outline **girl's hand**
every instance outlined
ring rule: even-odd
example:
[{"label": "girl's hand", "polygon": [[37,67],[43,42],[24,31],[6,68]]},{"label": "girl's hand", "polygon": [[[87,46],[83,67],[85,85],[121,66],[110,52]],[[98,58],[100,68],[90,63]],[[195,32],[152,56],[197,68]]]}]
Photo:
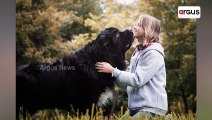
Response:
[{"label": "girl's hand", "polygon": [[105,62],[98,62],[95,64],[95,68],[96,68],[98,72],[108,73],[112,73],[115,68],[110,65],[109,63]]}]

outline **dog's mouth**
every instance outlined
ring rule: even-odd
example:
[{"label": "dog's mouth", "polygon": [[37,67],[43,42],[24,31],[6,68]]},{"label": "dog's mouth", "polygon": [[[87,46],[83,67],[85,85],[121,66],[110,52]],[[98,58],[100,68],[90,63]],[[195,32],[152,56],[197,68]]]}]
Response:
[{"label": "dog's mouth", "polygon": [[128,30],[123,31],[126,32],[126,36],[127,40],[125,44],[125,50],[128,50],[131,46],[133,42],[133,34],[132,30],[126,29]]}]

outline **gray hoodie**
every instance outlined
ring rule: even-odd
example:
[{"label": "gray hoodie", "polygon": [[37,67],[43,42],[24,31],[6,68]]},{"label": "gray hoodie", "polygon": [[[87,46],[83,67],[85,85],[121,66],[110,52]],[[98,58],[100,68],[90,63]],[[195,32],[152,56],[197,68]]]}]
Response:
[{"label": "gray hoodie", "polygon": [[166,85],[166,72],[164,58],[164,50],[161,44],[159,43],[152,43],[152,45],[143,50],[140,50],[136,49],[134,53],[135,53],[131,58],[130,64],[129,71],[121,71],[117,69],[116,69],[112,72],[112,76],[116,78],[116,84],[123,89],[127,90],[128,96],[128,107],[130,111],[145,111],[155,113],[160,115],[164,115],[166,114],[168,105],[167,104],[167,94],[165,89]]}]

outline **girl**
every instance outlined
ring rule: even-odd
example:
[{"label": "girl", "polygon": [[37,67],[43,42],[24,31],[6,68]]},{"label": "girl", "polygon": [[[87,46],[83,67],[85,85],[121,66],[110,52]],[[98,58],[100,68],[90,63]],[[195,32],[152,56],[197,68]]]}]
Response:
[{"label": "girl", "polygon": [[96,68],[98,72],[111,73],[112,77],[116,77],[116,84],[120,87],[127,90],[128,98],[128,106],[130,115],[134,118],[140,115],[144,118],[149,114],[153,116],[159,115],[160,116],[164,116],[167,111],[167,94],[165,89],[166,85],[166,72],[164,58],[164,50],[159,39],[160,27],[159,20],[151,16],[147,15],[142,15],[139,19],[137,26],[133,30],[134,38],[136,38],[139,43],[136,48],[131,58],[130,64],[129,71],[121,71],[116,68],[112,67],[109,63],[103,62],[96,62]]}]

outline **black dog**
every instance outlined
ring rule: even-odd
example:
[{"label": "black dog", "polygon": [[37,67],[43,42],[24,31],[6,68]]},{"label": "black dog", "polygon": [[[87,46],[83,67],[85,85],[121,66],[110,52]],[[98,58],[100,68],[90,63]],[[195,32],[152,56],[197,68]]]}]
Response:
[{"label": "black dog", "polygon": [[128,30],[121,32],[115,28],[107,28],[99,34],[95,40],[89,43],[84,47],[75,52],[68,55],[62,59],[57,61],[54,63],[33,63],[22,65],[17,68],[16,79],[17,114],[18,114],[20,107],[22,106],[24,110],[22,111],[30,113],[35,113],[37,110],[42,109],[56,108],[69,110],[72,108],[77,109],[82,112],[91,107],[93,103],[97,103],[101,94],[108,88],[112,89],[114,86],[114,78],[109,74],[102,73],[98,73],[94,66],[96,62],[104,61],[109,63],[113,66],[121,70],[124,70],[126,66],[125,61],[125,53],[130,47],[132,43],[133,39],[133,35],[132,31]]}]

